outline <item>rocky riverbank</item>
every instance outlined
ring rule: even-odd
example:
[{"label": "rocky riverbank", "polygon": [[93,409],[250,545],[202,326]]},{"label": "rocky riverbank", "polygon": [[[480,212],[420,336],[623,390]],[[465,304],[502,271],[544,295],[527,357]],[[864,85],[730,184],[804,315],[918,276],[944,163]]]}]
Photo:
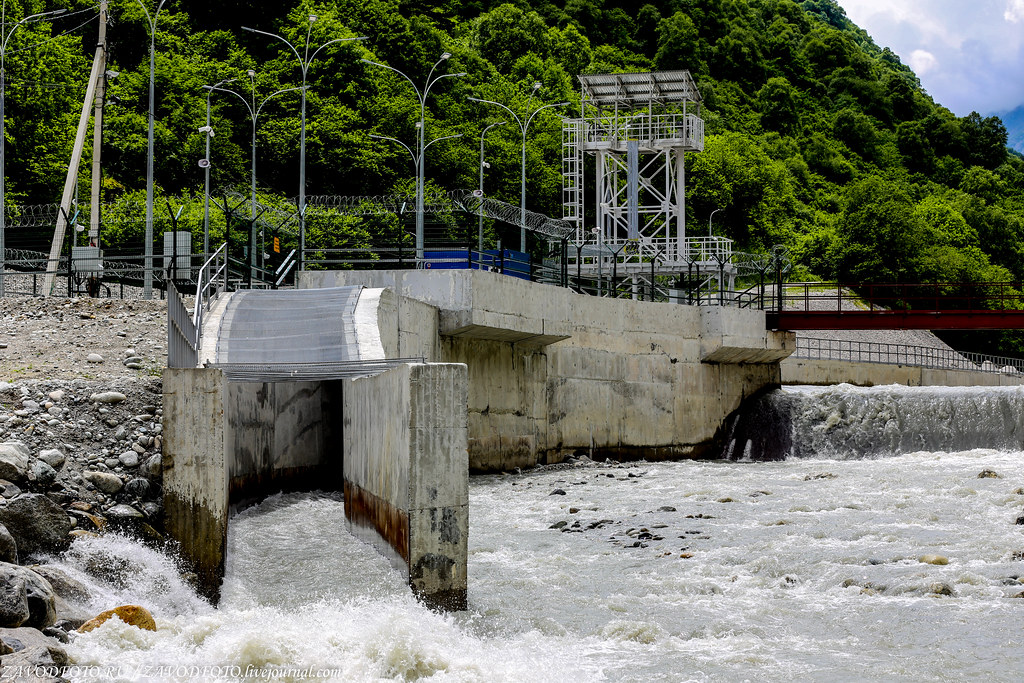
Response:
[{"label": "rocky riverbank", "polygon": [[[61,680],[53,674],[68,661],[60,643],[96,614],[87,611],[88,589],[66,572],[46,563],[70,546],[76,537],[115,532],[136,536],[153,543],[163,543],[161,496],[162,401],[159,375],[165,363],[166,319],[163,301],[13,298],[0,300],[0,659],[0,667],[27,680]],[[96,565],[82,568],[100,579],[116,579],[109,566]]]}]

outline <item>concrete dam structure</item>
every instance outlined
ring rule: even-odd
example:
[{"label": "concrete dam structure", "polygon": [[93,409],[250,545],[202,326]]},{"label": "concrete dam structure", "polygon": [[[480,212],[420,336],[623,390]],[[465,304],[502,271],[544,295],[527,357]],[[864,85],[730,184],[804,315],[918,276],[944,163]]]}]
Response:
[{"label": "concrete dam structure", "polygon": [[348,527],[386,554],[428,605],[463,610],[467,600],[468,472],[499,471],[561,461],[570,456],[659,459],[720,455],[726,419],[748,398],[780,384],[780,361],[796,348],[792,333],[766,331],[763,311],[598,298],[481,270],[303,271],[297,291],[242,291],[221,297],[204,321],[199,368],[168,369],[165,375],[165,501],[168,530],[196,566],[207,594],[216,597],[223,569],[230,510],[278,490],[343,489]]}]

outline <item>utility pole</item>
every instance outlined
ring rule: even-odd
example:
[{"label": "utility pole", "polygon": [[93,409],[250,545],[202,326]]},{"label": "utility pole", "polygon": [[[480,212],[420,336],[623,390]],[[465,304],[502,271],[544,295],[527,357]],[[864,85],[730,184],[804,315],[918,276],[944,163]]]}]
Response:
[{"label": "utility pole", "polygon": [[94,121],[94,128],[90,217],[89,246],[100,247],[99,233],[100,229],[101,213],[100,205],[101,197],[101,157],[103,137],[102,133],[103,127],[102,123],[105,100],[105,92],[107,49],[106,39],[107,17],[107,0],[101,0],[100,5],[99,28],[99,36],[97,46],[97,53],[100,63],[99,80],[96,86],[96,92],[93,117]]},{"label": "utility pole", "polygon": [[[60,254],[68,224],[68,216],[82,156],[89,119],[90,107],[94,100],[97,82],[103,78],[101,63],[105,58],[105,50],[98,44],[80,117],[71,160],[69,164],[56,225],[44,278],[42,291],[44,295],[51,295],[58,266]],[[72,258],[69,252],[68,259]]]}]

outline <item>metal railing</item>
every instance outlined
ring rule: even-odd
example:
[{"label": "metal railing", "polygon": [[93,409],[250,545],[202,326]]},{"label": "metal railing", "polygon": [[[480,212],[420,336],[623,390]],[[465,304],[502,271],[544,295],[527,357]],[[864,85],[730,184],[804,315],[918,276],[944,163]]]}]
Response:
[{"label": "metal railing", "polygon": [[969,352],[959,352],[952,349],[899,344],[829,339],[798,336],[794,358],[913,366],[927,368],[961,370],[997,374],[1015,374],[1024,372],[1024,360]]},{"label": "metal railing", "polygon": [[195,368],[198,364],[198,331],[183,299],[172,280],[167,289],[168,348],[167,367],[172,368]]},{"label": "metal railing", "polygon": [[792,312],[911,310],[938,311],[1024,310],[1024,282],[899,284],[846,284],[813,282],[809,283],[786,283],[773,304],[773,309]]},{"label": "metal railing", "polygon": [[623,115],[618,117],[584,118],[584,144],[607,143],[615,144],[631,140],[646,141],[681,141],[685,146],[701,151],[704,146],[704,121],[699,117],[692,114],[672,113],[651,116],[647,114]]}]

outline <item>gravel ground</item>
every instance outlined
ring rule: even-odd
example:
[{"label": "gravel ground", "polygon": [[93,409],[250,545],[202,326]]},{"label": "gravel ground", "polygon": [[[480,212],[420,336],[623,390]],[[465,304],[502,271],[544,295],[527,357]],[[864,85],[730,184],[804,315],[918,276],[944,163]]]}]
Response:
[{"label": "gravel ground", "polygon": [[0,300],[0,380],[13,381],[21,379],[99,379],[159,377],[166,362],[166,302],[158,300],[137,300],[42,297],[7,297]]}]

